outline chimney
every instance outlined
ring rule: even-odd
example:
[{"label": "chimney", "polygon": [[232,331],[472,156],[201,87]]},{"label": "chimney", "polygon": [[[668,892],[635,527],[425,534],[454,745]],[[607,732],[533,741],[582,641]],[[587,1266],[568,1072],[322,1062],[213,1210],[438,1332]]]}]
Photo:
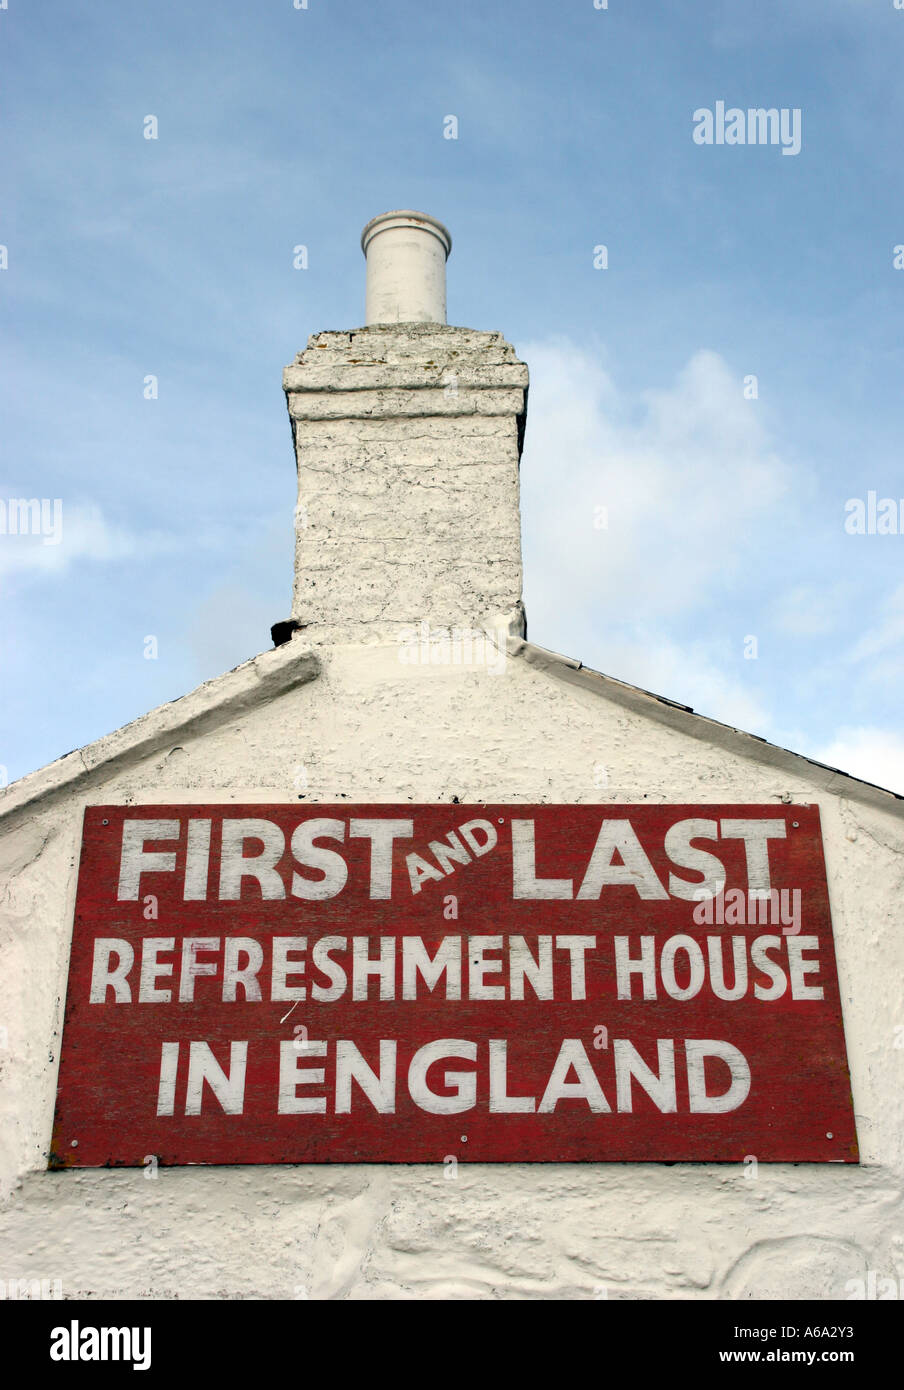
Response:
[{"label": "chimney", "polygon": [[303,628],[308,641],[373,642],[396,640],[402,628],[427,622],[434,629],[512,626],[522,631],[519,466],[526,410],[528,371],[501,334],[446,325],[445,265],[452,243],[447,229],[431,216],[406,210],[385,213],[366,224],[360,241],[367,261],[366,326],[348,331],[315,333],[283,375],[297,461],[296,557],[292,620],[278,629]]},{"label": "chimney", "polygon": [[445,264],[451,249],[451,236],[443,225],[427,215],[408,211],[383,213],[365,226],[361,237],[361,246],[367,261],[365,321],[367,325],[406,322],[446,323]]}]

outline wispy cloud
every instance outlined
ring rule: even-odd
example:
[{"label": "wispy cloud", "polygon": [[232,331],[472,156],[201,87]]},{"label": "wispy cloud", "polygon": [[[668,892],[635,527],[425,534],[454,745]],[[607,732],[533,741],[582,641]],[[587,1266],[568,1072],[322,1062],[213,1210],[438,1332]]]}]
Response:
[{"label": "wispy cloud", "polygon": [[626,397],[589,353],[564,339],[524,345],[531,370],[531,412],[522,471],[527,551],[546,574],[544,607],[578,605],[603,619],[652,620],[687,611],[738,571],[761,540],[756,530],[764,515],[788,492],[790,471],[768,438],[756,404],[744,399],[742,382],[713,351],[696,352],[669,389]]},{"label": "wispy cloud", "polygon": [[[850,650],[849,660],[856,663],[869,661],[878,656],[898,651],[904,644],[904,582],[881,603],[877,621],[870,625]],[[899,653],[904,657],[904,650]]]},{"label": "wispy cloud", "polygon": [[793,636],[824,636],[836,630],[846,620],[851,600],[851,588],[848,583],[841,581],[825,585],[813,583],[795,585],[778,598],[773,607],[773,620],[779,630]]},{"label": "wispy cloud", "polygon": [[[17,574],[52,577],[65,574],[72,567],[81,563],[110,564],[122,561],[156,557],[187,548],[217,548],[227,543],[227,532],[206,527],[187,531],[157,529],[141,532],[110,522],[97,505],[84,503],[69,504],[61,499],[43,499],[43,530],[37,524],[25,534],[0,533],[0,576]],[[0,509],[9,509],[10,498],[1,498]],[[39,515],[33,508],[30,517]]]},{"label": "wispy cloud", "polygon": [[[88,505],[66,506],[56,499],[59,504],[56,512],[57,530],[33,528],[29,534],[0,534],[0,574],[22,573],[61,574],[78,561],[108,562],[126,558],[134,554],[138,544],[136,537],[126,529],[110,524],[97,506]],[[49,505],[44,507],[45,519],[54,517],[52,498]],[[4,505],[8,505],[8,499],[3,499]]]},{"label": "wispy cloud", "polygon": [[833,740],[816,751],[814,755],[818,760],[864,780],[900,793],[904,793],[904,735],[891,730],[872,727],[842,726]]}]

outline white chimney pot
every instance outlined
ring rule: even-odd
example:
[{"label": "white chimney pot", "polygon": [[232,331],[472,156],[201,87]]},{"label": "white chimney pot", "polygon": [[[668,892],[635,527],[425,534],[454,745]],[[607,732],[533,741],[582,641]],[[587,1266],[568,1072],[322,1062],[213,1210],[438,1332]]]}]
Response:
[{"label": "white chimney pot", "polygon": [[361,243],[366,259],[366,325],[397,323],[446,323],[445,263],[451,249],[451,236],[443,224],[426,214],[408,210],[386,212],[371,220],[362,231]]}]

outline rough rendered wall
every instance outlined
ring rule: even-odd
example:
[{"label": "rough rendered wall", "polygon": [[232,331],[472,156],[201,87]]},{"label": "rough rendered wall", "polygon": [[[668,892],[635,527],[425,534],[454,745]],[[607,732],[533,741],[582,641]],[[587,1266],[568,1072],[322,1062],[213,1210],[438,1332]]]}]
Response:
[{"label": "rough rendered wall", "polygon": [[522,597],[518,468],[528,370],[499,334],[435,324],[409,324],[316,334],[283,375],[298,462],[299,488],[293,617],[306,626],[308,637],[328,631],[333,641],[394,634],[398,626],[426,621],[435,625],[474,626],[487,616],[511,611]]},{"label": "rough rendered wall", "polygon": [[[824,774],[751,761],[737,753],[734,734],[705,742],[512,656],[502,672],[400,664],[395,646],[324,650],[322,675],[200,736],[185,737],[103,784],[28,813],[0,838],[3,872],[0,1016],[9,1029],[0,1124],[5,1201],[0,1217],[0,1244],[6,1276],[61,1277],[67,1294],[116,1296],[393,1297],[561,1298],[607,1297],[845,1297],[845,1283],[873,1269],[886,1276],[904,1273],[902,1050],[896,1048],[904,951],[897,910],[904,886],[901,817],[827,791]],[[446,1181],[441,1157],[427,1166],[319,1166],[163,1169],[153,1181],[137,1170],[46,1172],[82,810],[85,801],[297,801],[292,779],[300,763],[308,775],[307,801],[527,801],[778,802],[783,795],[820,804],[862,1166],[761,1165],[753,1182],[739,1165],[469,1165],[463,1152],[456,1181]],[[595,790],[593,768],[601,761],[609,771],[606,791]]]}]

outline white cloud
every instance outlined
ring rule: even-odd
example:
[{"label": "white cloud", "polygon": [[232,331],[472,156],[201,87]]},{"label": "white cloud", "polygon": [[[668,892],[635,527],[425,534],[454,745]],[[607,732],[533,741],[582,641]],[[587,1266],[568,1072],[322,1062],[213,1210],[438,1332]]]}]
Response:
[{"label": "white cloud", "polygon": [[[766,735],[773,723],[740,662],[743,627],[732,652],[724,641],[676,641],[675,630],[721,592],[734,574],[748,584],[772,538],[769,515],[790,489],[790,472],[768,441],[759,404],[744,398],[742,383],[713,352],[696,352],[669,388],[632,397],[620,391],[598,360],[564,338],[523,347],[531,368],[530,411],[522,474],[527,606],[531,631],[542,644],[571,643],[564,649],[616,677],[687,704],[716,719]],[[586,635],[593,633],[593,652],[587,649]]]},{"label": "white cloud", "polygon": [[629,637],[606,642],[606,673],[655,694],[663,694],[689,705],[701,714],[745,730],[767,736],[772,723],[769,713],[757,696],[719,666],[716,653],[707,643],[697,642],[681,645],[664,639],[654,631],[640,630]]},{"label": "white cloud", "polygon": [[[67,505],[59,499],[45,499],[39,512],[32,507],[27,514],[28,534],[9,534],[13,527],[9,498],[2,499],[4,524],[0,536],[0,573],[23,571],[51,573],[64,571],[75,561],[86,559],[97,561],[117,560],[132,555],[137,547],[137,539],[128,532],[107,522],[98,507],[90,505]],[[23,521],[17,510],[15,529],[23,530]]]},{"label": "white cloud", "polygon": [[849,660],[853,662],[871,661],[877,656],[895,651],[904,641],[904,584],[900,584],[884,601],[879,621],[867,630],[850,651]]},{"label": "white cloud", "polygon": [[716,587],[740,571],[758,542],[757,527],[790,486],[790,471],[773,449],[763,428],[759,403],[745,400],[741,383],[717,354],[703,350],[694,355],[669,389],[629,398],[618,391],[610,377],[588,353],[563,339],[525,345],[523,354],[531,363],[531,401],[522,476],[526,558],[544,586],[547,607],[592,603],[609,620],[656,620],[691,609]]},{"label": "white cloud", "polygon": [[849,726],[838,729],[833,741],[813,754],[816,759],[840,770],[893,791],[904,794],[904,735],[873,727]]},{"label": "white cloud", "polygon": [[839,616],[847,607],[850,595],[849,587],[841,582],[827,585],[805,584],[797,585],[782,596],[775,604],[774,621],[779,630],[790,635],[807,637],[827,635],[839,626]]},{"label": "white cloud", "polygon": [[[100,508],[93,504],[71,504],[57,499],[38,499],[38,510],[30,506],[27,511],[28,521],[23,524],[21,508],[11,508],[9,496],[0,497],[0,575],[27,573],[50,576],[64,573],[73,564],[83,561],[106,563],[166,554],[186,547],[216,549],[232,541],[232,533],[226,528],[205,527],[191,532],[151,530],[139,533],[112,523],[105,518]],[[26,528],[28,534],[14,534]],[[10,519],[14,511],[15,523]]]}]

